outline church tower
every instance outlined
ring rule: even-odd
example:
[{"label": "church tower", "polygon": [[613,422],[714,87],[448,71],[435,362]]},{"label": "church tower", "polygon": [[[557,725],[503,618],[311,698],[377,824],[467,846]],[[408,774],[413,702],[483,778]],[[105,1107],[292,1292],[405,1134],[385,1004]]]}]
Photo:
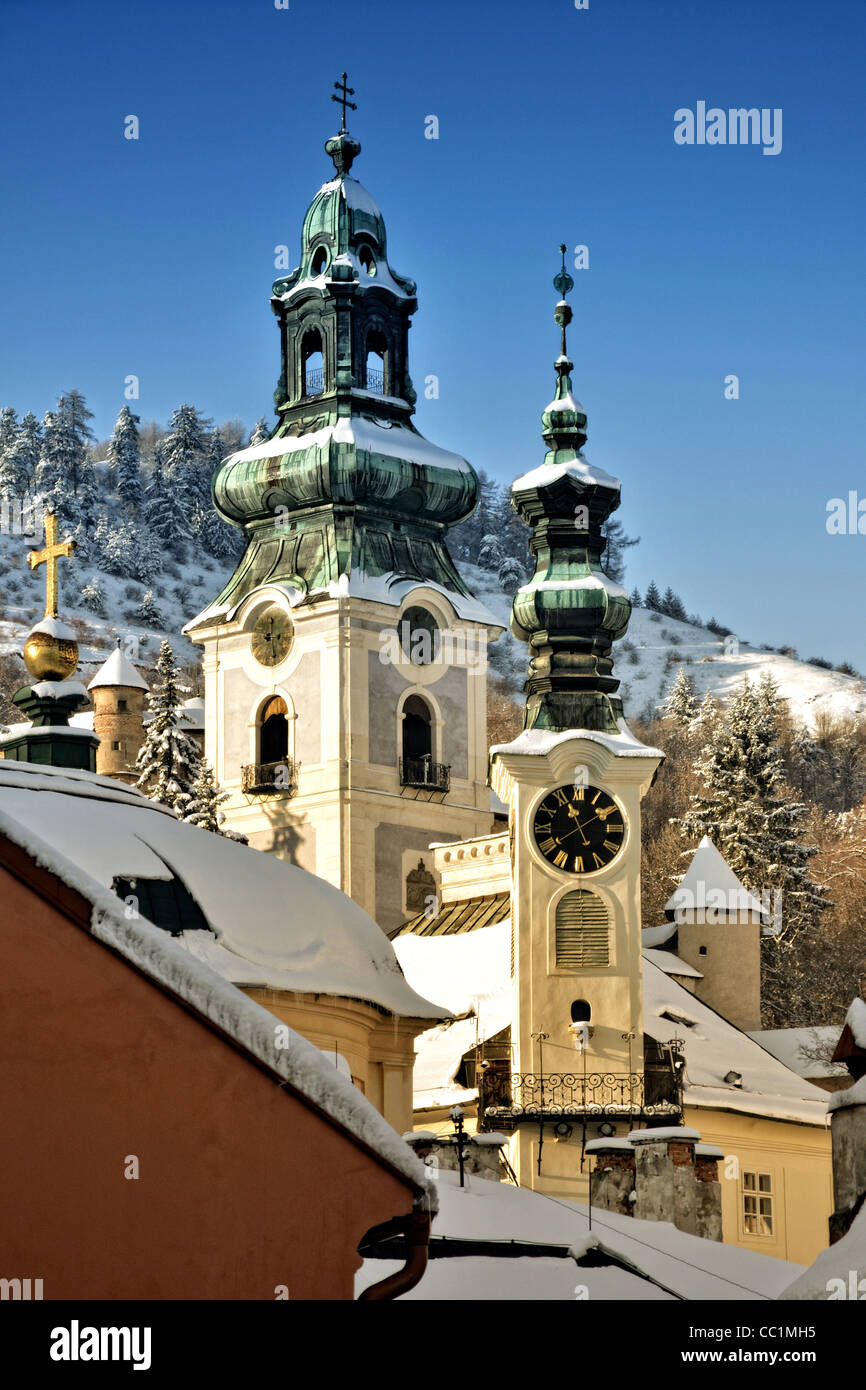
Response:
[{"label": "church tower", "polygon": [[408,369],[408,332],[417,304],[415,283],[390,265],[383,214],[350,171],[361,150],[344,123],[349,90],[344,77],[337,99],[344,109],[340,132],[324,145],[335,172],[316,194],[303,221],[300,263],[291,274],[274,282],[271,304],[279,325],[282,363],[274,400],[279,421],[269,439],[232,455],[215,472],[213,498],[221,515],[244,531],[247,551],[220,596],[185,629],[204,649],[206,722],[205,754],[231,798],[224,806],[229,823],[255,846],[291,860],[336,884],[391,931],[410,914],[416,872],[430,870],[429,844],[482,834],[492,827],[486,744],[486,643],[502,630],[463,583],[445,546],[446,529],[473,511],[478,481],[468,461],[423,439],[411,421],[416,397]]},{"label": "church tower", "polygon": [[[511,1038],[513,1071],[503,1113],[515,1131],[512,1153],[520,1184],[585,1198],[584,1143],[600,1134],[623,1134],[644,1121],[648,1102],[641,1003],[640,804],[664,756],[636,740],[625,722],[611,658],[611,644],[625,633],[631,608],[625,590],[604,572],[602,525],[620,502],[620,481],[585,459],[586,414],[573,394],[565,333],[573,312],[564,297],[574,284],[565,270],[553,282],[560,295],[554,314],[562,335],[554,399],[542,414],[545,462],[513,483],[513,505],[532,528],[533,578],[518,591],[513,604],[512,633],[530,644],[524,731],[511,743],[491,749],[491,785],[510,809],[514,1008]],[[500,1125],[495,1109],[489,1123]]]}]

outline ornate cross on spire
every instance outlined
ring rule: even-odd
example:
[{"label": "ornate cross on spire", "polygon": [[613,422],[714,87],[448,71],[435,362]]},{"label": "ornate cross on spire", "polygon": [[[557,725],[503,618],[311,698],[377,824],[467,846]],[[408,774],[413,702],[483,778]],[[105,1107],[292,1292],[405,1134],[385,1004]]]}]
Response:
[{"label": "ornate cross on spire", "polygon": [[45,547],[37,551],[30,551],[26,557],[32,571],[42,564],[46,564],[46,600],[45,617],[58,617],[58,561],[60,557],[71,557],[75,548],[75,542],[68,538],[62,542],[58,542],[58,517],[53,511],[45,511],[44,520]]},{"label": "ornate cross on spire", "polygon": [[341,105],[342,111],[340,135],[346,133],[347,129],[345,123],[347,106],[353,110],[357,110],[357,104],[347,100],[348,96],[355,95],[355,90],[347,86],[347,73],[343,72],[341,79],[341,83],[335,81],[334,86],[339,94],[332,94],[331,99]]}]

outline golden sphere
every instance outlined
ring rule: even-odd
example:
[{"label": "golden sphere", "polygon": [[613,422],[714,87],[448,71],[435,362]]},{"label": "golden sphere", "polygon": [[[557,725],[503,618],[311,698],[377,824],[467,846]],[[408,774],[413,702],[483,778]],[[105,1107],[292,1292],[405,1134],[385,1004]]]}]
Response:
[{"label": "golden sphere", "polygon": [[23,650],[23,658],[29,672],[37,680],[63,681],[74,672],[78,663],[78,646],[76,641],[57,637],[45,632],[34,630],[26,639]]}]

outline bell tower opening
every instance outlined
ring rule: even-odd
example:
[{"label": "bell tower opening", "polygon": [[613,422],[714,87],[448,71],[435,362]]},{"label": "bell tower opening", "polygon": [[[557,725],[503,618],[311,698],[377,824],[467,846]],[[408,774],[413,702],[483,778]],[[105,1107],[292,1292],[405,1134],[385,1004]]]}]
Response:
[{"label": "bell tower opening", "polygon": [[404,761],[419,761],[432,758],[432,721],[430,709],[426,701],[421,696],[413,695],[407,698],[403,707],[402,754]]},{"label": "bell tower opening", "polygon": [[367,390],[376,394],[386,394],[386,384],[388,372],[388,346],[386,336],[380,330],[371,330],[368,334],[366,339],[365,384]]},{"label": "bell tower opening", "polygon": [[308,397],[322,394],[324,387],[324,361],[321,336],[318,329],[313,329],[305,333],[302,342],[302,394]]},{"label": "bell tower opening", "polygon": [[281,697],[276,696],[270,698],[263,707],[260,716],[259,743],[259,764],[274,764],[284,761],[289,755],[288,737],[289,733],[287,705]]}]

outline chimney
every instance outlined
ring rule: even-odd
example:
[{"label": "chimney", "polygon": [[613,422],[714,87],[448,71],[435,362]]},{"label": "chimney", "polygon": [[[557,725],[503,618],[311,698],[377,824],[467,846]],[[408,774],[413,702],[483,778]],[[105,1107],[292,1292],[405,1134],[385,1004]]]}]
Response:
[{"label": "chimney", "polygon": [[601,1139],[589,1142],[585,1150],[595,1158],[595,1167],[591,1177],[592,1205],[645,1220],[668,1221],[685,1232],[716,1241],[722,1240],[721,1191],[717,1166],[724,1154],[715,1146],[701,1144],[699,1132],[683,1127],[632,1130],[626,1139]]}]

